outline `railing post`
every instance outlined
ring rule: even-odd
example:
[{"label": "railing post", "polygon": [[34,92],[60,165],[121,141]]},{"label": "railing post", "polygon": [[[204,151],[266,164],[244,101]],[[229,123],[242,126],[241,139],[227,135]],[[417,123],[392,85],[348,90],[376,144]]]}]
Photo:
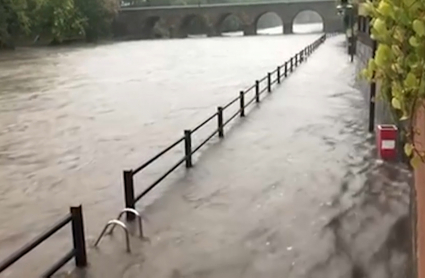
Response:
[{"label": "railing post", "polygon": [[270,94],[271,90],[271,73],[269,72],[267,76],[267,80],[268,84],[267,83],[268,87],[268,91]]},{"label": "railing post", "polygon": [[[125,201],[125,207],[128,208],[135,209],[134,187],[133,176],[133,172],[132,170],[128,170],[123,172],[124,185]],[[125,218],[129,221],[133,221],[135,219],[135,215],[131,213],[127,213]]]},{"label": "railing post", "polygon": [[258,80],[256,80],[255,83],[255,94],[257,104],[259,101],[260,103],[260,85]]},{"label": "railing post", "polygon": [[190,168],[193,166],[192,161],[192,151],[191,130],[184,130],[185,144],[185,148],[186,168]]},{"label": "railing post", "polygon": [[223,109],[222,107],[218,107],[217,109],[218,117],[218,134],[219,138],[223,138],[224,136],[223,118]]},{"label": "railing post", "polygon": [[290,62],[290,70],[292,74],[293,71],[293,57],[291,57]]},{"label": "railing post", "polygon": [[284,77],[286,78],[288,75],[288,71],[287,73],[288,70],[288,66],[287,68],[288,62],[286,61],[284,65]]},{"label": "railing post", "polygon": [[81,205],[77,207],[71,207],[70,210],[72,217],[72,231],[73,243],[75,254],[75,262],[77,267],[83,267],[87,266],[87,258],[85,240],[84,227],[82,211],[82,207]]},{"label": "railing post", "polygon": [[279,85],[281,82],[281,76],[280,69],[281,69],[279,65],[277,68],[277,81]]},{"label": "railing post", "polygon": [[303,63],[304,61],[303,52],[302,50],[299,54],[300,59],[300,63]]},{"label": "railing post", "polygon": [[244,95],[244,91],[241,91],[240,94],[240,115],[241,117],[245,117],[245,106]]}]

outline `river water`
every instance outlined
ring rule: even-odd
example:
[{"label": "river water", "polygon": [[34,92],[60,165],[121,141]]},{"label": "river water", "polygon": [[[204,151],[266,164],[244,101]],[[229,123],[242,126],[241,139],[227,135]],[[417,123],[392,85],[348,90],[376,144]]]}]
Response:
[{"label": "river water", "polygon": [[[122,170],[136,167],[181,136],[184,129],[191,128],[213,113],[216,106],[224,104],[236,96],[239,90],[251,86],[255,80],[260,78],[317,38],[319,34],[299,34],[243,37],[195,38],[184,39],[120,42],[108,44],[50,48],[26,48],[0,53],[0,261],[68,212],[69,206],[83,204],[85,222],[89,243],[99,233],[104,223],[115,216],[123,206]],[[47,268],[56,259],[72,247],[68,228],[0,275],[0,277],[29,277]],[[137,191],[168,168],[180,152],[180,148],[136,179]],[[302,32],[317,30],[317,25],[297,27]],[[281,33],[281,27],[263,33]],[[158,197],[166,185],[151,195]]]}]

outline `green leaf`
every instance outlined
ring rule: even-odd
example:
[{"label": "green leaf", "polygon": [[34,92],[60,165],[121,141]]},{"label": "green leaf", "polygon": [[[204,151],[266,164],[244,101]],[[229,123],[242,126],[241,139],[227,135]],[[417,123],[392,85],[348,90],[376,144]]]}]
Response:
[{"label": "green leaf", "polygon": [[373,27],[379,35],[380,34],[385,33],[387,31],[387,27],[386,26],[385,21],[379,18],[377,18],[374,23],[373,26]]},{"label": "green leaf", "polygon": [[418,80],[415,75],[414,73],[410,72],[407,75],[405,81],[404,79],[404,84],[407,89],[411,89],[417,87],[418,85]]},{"label": "green leaf", "polygon": [[415,48],[420,46],[420,44],[416,37],[415,36],[411,36],[409,39],[409,43],[412,47],[416,47]]},{"label": "green leaf", "polygon": [[413,168],[417,168],[422,162],[421,158],[417,155],[415,155],[410,159],[410,163]]},{"label": "green leaf", "polygon": [[401,110],[401,105],[400,101],[396,98],[392,98],[392,99],[391,103],[394,108],[400,110]]},{"label": "green leaf", "polygon": [[370,59],[368,62],[368,66],[367,68],[371,71],[375,70],[376,69],[376,65],[374,59]]},{"label": "green leaf", "polygon": [[366,1],[363,5],[365,12],[369,15],[373,15],[375,10],[375,9],[372,2],[368,1]]},{"label": "green leaf", "polygon": [[402,95],[402,88],[400,84],[395,82],[395,80],[391,85],[391,92],[393,97],[400,98]]},{"label": "green leaf", "polygon": [[378,47],[378,48],[375,55],[375,64],[379,67],[385,67],[386,64],[391,61],[392,57],[392,51],[390,47],[388,45],[384,44],[380,44]]},{"label": "green leaf", "polygon": [[404,146],[404,151],[406,155],[406,156],[410,157],[412,155],[413,151],[413,149],[414,149],[412,144],[408,143],[407,142]]},{"label": "green leaf", "polygon": [[417,19],[413,21],[412,26],[413,29],[416,33],[418,35],[421,37],[424,37],[425,35],[425,23],[422,21],[418,19]]},{"label": "green leaf", "polygon": [[409,116],[405,114],[400,118],[400,121],[405,121],[409,119]]},{"label": "green leaf", "polygon": [[394,12],[391,5],[385,1],[380,1],[377,11],[382,15],[388,17],[388,16],[392,16]]},{"label": "green leaf", "polygon": [[391,48],[395,56],[402,56],[403,54],[403,53],[400,48],[397,44],[393,44],[392,46],[391,44]]}]

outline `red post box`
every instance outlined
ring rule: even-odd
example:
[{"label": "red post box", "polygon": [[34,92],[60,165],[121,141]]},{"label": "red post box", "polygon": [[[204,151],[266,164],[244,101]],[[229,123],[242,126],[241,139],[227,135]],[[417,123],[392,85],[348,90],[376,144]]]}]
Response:
[{"label": "red post box", "polygon": [[377,147],[379,152],[379,156],[384,160],[392,160],[396,159],[397,156],[396,145],[398,129],[395,125],[378,125],[377,143]]}]

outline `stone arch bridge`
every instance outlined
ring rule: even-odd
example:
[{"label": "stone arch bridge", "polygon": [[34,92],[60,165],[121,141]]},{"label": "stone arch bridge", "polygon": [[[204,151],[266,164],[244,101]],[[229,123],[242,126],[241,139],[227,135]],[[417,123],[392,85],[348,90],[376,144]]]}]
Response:
[{"label": "stone arch bridge", "polygon": [[336,2],[333,0],[306,0],[308,1],[289,2],[255,3],[215,4],[204,5],[147,7],[122,7],[115,20],[114,25],[114,33],[116,37],[123,37],[136,39],[151,38],[154,36],[154,26],[159,22],[166,28],[172,38],[183,38],[188,36],[188,26],[193,18],[197,17],[202,19],[207,27],[207,36],[216,36],[220,35],[221,25],[226,18],[231,15],[236,16],[240,21],[243,27],[244,35],[255,35],[257,32],[257,22],[260,17],[266,13],[273,12],[279,16],[283,24],[283,34],[291,34],[293,29],[293,22],[295,18],[300,12],[307,11],[313,11],[317,13],[321,16],[325,32],[336,32],[342,30],[342,21],[337,13]]}]

